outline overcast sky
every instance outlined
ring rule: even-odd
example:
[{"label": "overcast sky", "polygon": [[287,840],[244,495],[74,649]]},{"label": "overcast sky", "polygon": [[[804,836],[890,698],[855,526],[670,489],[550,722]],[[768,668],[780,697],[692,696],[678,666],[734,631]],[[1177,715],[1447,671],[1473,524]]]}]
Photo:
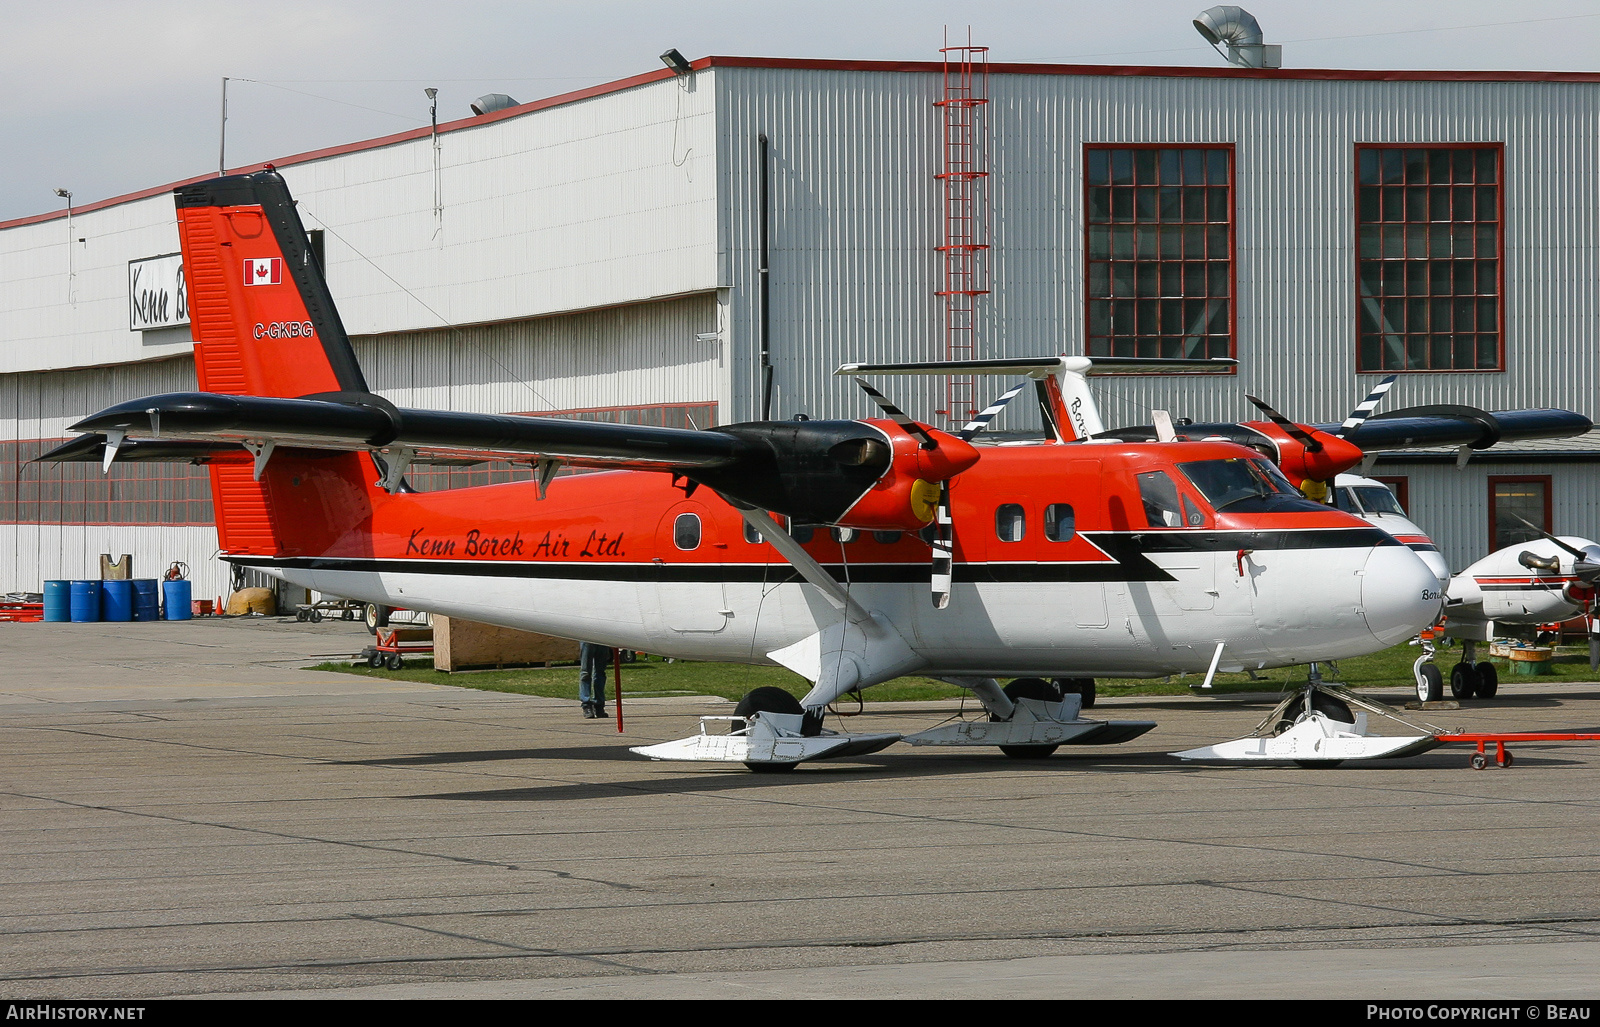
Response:
[{"label": "overcast sky", "polygon": [[[228,162],[234,167],[428,124],[423,86],[438,87],[441,122],[467,116],[471,99],[498,91],[524,102],[661,67],[656,55],[673,46],[692,59],[709,54],[854,59],[937,59],[945,26],[990,48],[991,61],[1221,66],[1224,62],[1191,27],[1207,0],[1142,0],[1136,3],[908,0],[655,0],[424,2],[420,0],[278,0],[220,3],[167,0],[0,0],[7,41],[0,65],[5,146],[0,155],[0,220],[60,209],[54,187],[71,189],[78,205],[212,171],[217,166],[220,79],[229,76]],[[1600,70],[1600,2],[1589,0],[1352,0],[1315,4],[1297,0],[1246,0],[1270,43],[1283,43],[1285,68]]]}]

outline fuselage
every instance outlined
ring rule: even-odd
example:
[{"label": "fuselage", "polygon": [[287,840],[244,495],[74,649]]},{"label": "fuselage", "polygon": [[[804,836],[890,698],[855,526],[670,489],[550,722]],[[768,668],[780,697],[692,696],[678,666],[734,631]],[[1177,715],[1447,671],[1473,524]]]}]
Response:
[{"label": "fuselage", "polygon": [[[1217,506],[1189,477],[1200,464],[1244,474],[1237,462],[1260,457],[1227,443],[988,445],[979,464],[951,481],[955,547],[954,587],[949,609],[935,609],[929,601],[929,544],[916,534],[797,527],[792,530],[863,606],[892,620],[934,674],[1132,676],[1205,671],[1221,641],[1223,668],[1256,668],[1346,657],[1394,645],[1433,621],[1440,603],[1435,577],[1413,552],[1379,529],[1331,508],[1280,495]],[[541,501],[534,482],[392,496],[322,553],[237,559],[321,592],[684,658],[754,663],[839,619],[838,612],[709,488],[688,494],[658,472],[603,472],[558,478]]]}]

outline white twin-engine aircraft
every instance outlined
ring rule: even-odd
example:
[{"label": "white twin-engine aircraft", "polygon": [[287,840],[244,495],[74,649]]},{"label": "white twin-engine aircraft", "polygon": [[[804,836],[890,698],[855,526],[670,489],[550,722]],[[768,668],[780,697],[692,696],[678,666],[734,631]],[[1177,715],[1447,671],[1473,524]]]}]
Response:
[{"label": "white twin-engine aircraft", "polygon": [[[175,197],[189,283],[199,391],[122,402],[73,426],[84,433],[45,460],[195,459],[209,464],[223,559],[326,593],[689,659],[785,665],[814,683],[802,701],[772,687],[746,695],[727,728],[640,750],[656,758],[737,761],[761,771],[885,748],[901,734],[843,735],[822,728],[826,707],[843,694],[909,673],[938,677],[972,690],[989,719],[963,720],[904,739],[918,745],[998,745],[1012,757],[1045,757],[1059,745],[1121,742],[1155,725],[1083,720],[1096,676],[1166,675],[1300,664],[1368,653],[1407,639],[1438,619],[1440,581],[1412,549],[1352,514],[1305,498],[1290,477],[1325,481],[1361,458],[1357,434],[1261,424],[1254,449],[1222,437],[1181,439],[1164,420],[1153,442],[1102,438],[1086,375],[1216,369],[1232,361],[1130,360],[1081,357],[845,368],[840,373],[1009,373],[1033,380],[1048,437],[1022,444],[983,444],[982,429],[1019,386],[957,433],[920,425],[868,386],[884,418],[742,423],[695,431],[545,418],[402,409],[369,391],[282,179],[272,170],[180,186]],[[412,462],[525,460],[535,480],[433,493],[411,492],[403,477]],[[610,470],[551,481],[561,464]]]}]

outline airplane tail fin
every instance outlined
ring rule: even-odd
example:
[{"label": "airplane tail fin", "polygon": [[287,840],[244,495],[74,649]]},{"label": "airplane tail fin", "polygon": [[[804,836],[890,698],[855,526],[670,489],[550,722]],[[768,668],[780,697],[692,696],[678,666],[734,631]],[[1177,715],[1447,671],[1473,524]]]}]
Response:
[{"label": "airplane tail fin", "polygon": [[[222,177],[179,187],[175,193],[199,389],[212,393],[288,398],[341,392],[357,403],[372,397],[283,178],[271,169],[253,174]],[[376,468],[367,454],[297,455],[289,451],[272,455],[258,475],[254,460],[245,454],[214,459],[210,466],[220,546],[229,555],[271,556],[321,553],[380,502]]]},{"label": "airplane tail fin", "polygon": [[366,384],[286,185],[278,172],[270,171],[213,179],[177,188],[175,194],[200,389],[223,394],[292,397],[328,392],[367,392]]}]

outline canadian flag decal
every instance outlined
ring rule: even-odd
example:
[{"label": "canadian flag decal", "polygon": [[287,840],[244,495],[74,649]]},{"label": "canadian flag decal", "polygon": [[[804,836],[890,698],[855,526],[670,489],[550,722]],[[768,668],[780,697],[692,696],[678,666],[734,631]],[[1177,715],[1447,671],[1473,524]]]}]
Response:
[{"label": "canadian flag decal", "polygon": [[276,256],[269,258],[250,258],[244,260],[244,276],[246,285],[258,285],[281,284],[282,260]]}]

